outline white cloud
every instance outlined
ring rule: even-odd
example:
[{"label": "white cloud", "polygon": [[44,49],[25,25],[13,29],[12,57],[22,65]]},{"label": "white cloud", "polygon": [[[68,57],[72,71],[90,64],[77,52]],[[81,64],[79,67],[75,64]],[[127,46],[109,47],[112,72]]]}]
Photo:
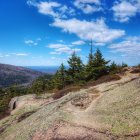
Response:
[{"label": "white cloud", "polygon": [[98,20],[96,21],[92,21],[80,20],[73,18],[75,19],[63,20],[57,19],[50,25],[52,26],[61,28],[64,32],[67,32],[75,34],[81,39],[84,40],[91,40],[91,39],[96,43],[108,43],[125,35],[125,31],[124,30],[114,29],[110,29],[105,23],[103,19]]},{"label": "white cloud", "polygon": [[95,12],[103,10],[102,9],[100,6],[101,2],[100,4],[100,0],[75,0],[74,5],[79,9],[83,11],[83,13],[88,14],[94,13]]},{"label": "white cloud", "polygon": [[84,41],[80,40],[72,42],[72,45],[79,46],[77,45],[81,46],[79,45],[84,45],[86,43]]},{"label": "white cloud", "polygon": [[93,43],[94,46],[105,46],[105,43]]},{"label": "white cloud", "polygon": [[14,55],[19,56],[28,56],[30,54],[24,53],[14,53]]},{"label": "white cloud", "polygon": [[55,49],[62,48],[68,47],[66,45],[62,44],[49,44],[49,46],[47,47]]},{"label": "white cloud", "polygon": [[0,54],[1,59],[2,58],[7,57],[20,56],[28,56],[30,54],[24,53],[10,53],[8,54]]},{"label": "white cloud", "polygon": [[54,51],[50,53],[53,54],[62,54],[63,53],[70,54],[75,51],[76,52],[82,51],[80,50],[82,49],[75,48],[71,48],[71,45],[59,44],[52,44],[48,45],[49,48],[54,49]]},{"label": "white cloud", "polygon": [[100,0],[75,0],[75,1],[83,3],[96,4],[100,4]]},{"label": "white cloud", "polygon": [[139,11],[140,13],[140,0],[134,0],[126,1],[125,0],[118,2],[114,3],[114,7],[113,5],[112,9],[114,12],[114,18],[116,21],[123,22],[127,22],[129,21],[131,17],[135,16]]},{"label": "white cloud", "polygon": [[10,55],[19,56],[29,56],[29,53],[10,53]]},{"label": "white cloud", "polygon": [[43,40],[40,38],[35,39],[38,41],[39,41]]},{"label": "white cloud", "polygon": [[8,57],[12,56],[9,54],[0,54],[0,58]]},{"label": "white cloud", "polygon": [[51,57],[52,60],[58,59],[55,57]]},{"label": "white cloud", "polygon": [[74,9],[65,5],[59,8],[59,18],[67,18],[67,16],[74,16],[76,13]]},{"label": "white cloud", "polygon": [[37,8],[39,13],[46,15],[51,16],[54,18],[67,18],[67,16],[71,16],[75,15],[75,10],[73,8],[69,7],[68,7],[65,5],[63,5],[57,2],[55,2],[47,1],[49,2],[45,1],[35,2],[32,0],[28,0],[27,3],[28,5],[33,6]]},{"label": "white cloud", "polygon": [[37,46],[38,44],[38,43],[32,40],[25,40],[24,43],[30,46]]},{"label": "white cloud", "polygon": [[37,6],[39,13],[46,15],[50,15],[54,17],[58,17],[60,15],[56,12],[54,12],[54,8],[62,6],[58,3],[56,2],[41,2],[37,4]]},{"label": "white cloud", "polygon": [[64,40],[58,40],[58,42],[63,43],[64,43]]},{"label": "white cloud", "polygon": [[123,54],[123,55],[128,56],[136,56],[134,57],[140,56],[140,37],[129,37],[125,38],[125,40],[119,43],[113,44],[108,47],[113,50],[111,51],[115,53],[116,52],[124,53]]},{"label": "white cloud", "polygon": [[10,55],[11,54],[6,54],[5,57],[9,57]]}]

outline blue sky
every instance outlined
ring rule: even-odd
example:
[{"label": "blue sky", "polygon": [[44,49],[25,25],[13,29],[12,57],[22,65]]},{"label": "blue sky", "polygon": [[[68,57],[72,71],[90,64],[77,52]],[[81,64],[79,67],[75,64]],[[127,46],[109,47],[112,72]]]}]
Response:
[{"label": "blue sky", "polygon": [[66,0],[5,0],[1,0],[0,7],[0,63],[4,63],[9,64],[25,66],[42,66],[59,65],[63,62],[67,65],[66,61],[74,50],[76,51],[78,55],[82,57],[83,62],[86,63],[88,53],[90,48],[89,43],[92,38],[95,51],[99,47],[106,59],[114,61],[118,63],[125,62],[131,65],[135,65],[140,63],[140,0]]}]

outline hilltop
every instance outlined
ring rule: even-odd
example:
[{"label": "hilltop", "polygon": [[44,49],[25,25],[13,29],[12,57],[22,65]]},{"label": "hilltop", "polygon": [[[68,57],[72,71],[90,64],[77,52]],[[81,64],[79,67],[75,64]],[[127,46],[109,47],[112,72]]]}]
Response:
[{"label": "hilltop", "polygon": [[17,97],[13,98],[10,103],[11,111],[11,115],[0,121],[0,140],[30,140],[28,139],[36,140],[51,140],[55,139],[64,140],[107,140],[117,140],[115,139],[125,140],[140,139],[140,99],[140,72],[137,73],[134,68],[126,68],[124,73],[119,75],[120,79],[92,85],[86,88],[84,87],[77,91],[70,92],[62,97],[55,100],[52,98],[52,94],[47,93],[39,96],[38,98],[36,95],[29,95]]},{"label": "hilltop", "polygon": [[27,68],[16,66],[4,64],[0,64],[0,87],[7,87],[13,85],[22,84],[27,85],[40,76],[44,75],[43,74],[42,72],[35,71]]}]

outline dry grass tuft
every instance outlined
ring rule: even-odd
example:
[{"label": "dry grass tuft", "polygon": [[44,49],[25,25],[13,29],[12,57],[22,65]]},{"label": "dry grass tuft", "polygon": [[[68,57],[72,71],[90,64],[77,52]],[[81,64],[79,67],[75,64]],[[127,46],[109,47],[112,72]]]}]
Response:
[{"label": "dry grass tuft", "polygon": [[93,86],[97,86],[96,85],[108,82],[120,80],[122,78],[118,75],[114,74],[110,75],[103,76],[97,80],[95,81],[91,81],[86,84],[87,87]]},{"label": "dry grass tuft", "polygon": [[140,73],[140,67],[137,67],[133,68],[133,70],[129,73]]},{"label": "dry grass tuft", "polygon": [[60,90],[55,93],[54,92],[53,99],[58,99],[62,97],[70,92],[75,92],[80,90],[82,88],[79,86],[71,86],[69,87],[65,87],[64,89]]}]

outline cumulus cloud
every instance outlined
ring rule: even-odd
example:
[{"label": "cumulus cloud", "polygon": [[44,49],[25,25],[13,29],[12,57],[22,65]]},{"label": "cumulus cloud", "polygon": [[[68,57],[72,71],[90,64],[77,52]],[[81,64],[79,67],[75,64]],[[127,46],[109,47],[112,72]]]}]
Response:
[{"label": "cumulus cloud", "polygon": [[121,42],[114,44],[110,45],[109,48],[112,49],[112,52],[119,52],[124,54],[122,55],[129,56],[136,56],[134,57],[140,56],[140,37],[127,37],[126,39]]},{"label": "cumulus cloud", "polygon": [[124,1],[116,2],[115,2],[112,8],[112,9],[114,13],[114,18],[116,21],[123,22],[127,22],[129,21],[131,17],[135,16],[139,11],[140,13],[140,0],[132,0],[128,1],[122,0]]},{"label": "cumulus cloud", "polygon": [[101,19],[94,21],[79,20],[74,18],[74,19],[65,20],[57,19],[50,25],[52,26],[61,28],[64,32],[67,32],[72,33],[78,36],[80,39],[85,40],[92,40],[97,43],[108,43],[116,39],[125,35],[125,31],[124,30],[114,29],[109,28],[105,23],[106,22],[102,19]]},{"label": "cumulus cloud", "polygon": [[59,44],[51,44],[47,46],[50,48],[55,50],[50,53],[53,54],[62,54],[63,53],[70,54],[75,51],[76,52],[78,52],[82,50],[78,48],[71,48],[71,45]]},{"label": "cumulus cloud", "polygon": [[37,6],[39,13],[46,15],[50,15],[54,17],[58,17],[60,15],[56,12],[54,12],[54,8],[60,7],[61,5],[59,3],[55,2],[39,2],[41,3],[37,3]]},{"label": "cumulus cloud", "polygon": [[38,44],[38,43],[32,40],[25,40],[24,43],[30,46],[37,46]]},{"label": "cumulus cloud", "polygon": [[36,2],[32,0],[28,0],[27,3],[28,5],[33,6],[37,8],[39,13],[46,15],[51,16],[54,18],[67,18],[67,16],[70,16],[75,15],[75,10],[73,8],[69,7],[68,7],[65,5],[63,5],[57,2],[45,1]]},{"label": "cumulus cloud", "polygon": [[75,0],[74,5],[79,9],[83,11],[83,13],[88,14],[95,13],[93,12],[101,11],[102,7],[101,9],[100,3],[101,5],[100,0]]}]

